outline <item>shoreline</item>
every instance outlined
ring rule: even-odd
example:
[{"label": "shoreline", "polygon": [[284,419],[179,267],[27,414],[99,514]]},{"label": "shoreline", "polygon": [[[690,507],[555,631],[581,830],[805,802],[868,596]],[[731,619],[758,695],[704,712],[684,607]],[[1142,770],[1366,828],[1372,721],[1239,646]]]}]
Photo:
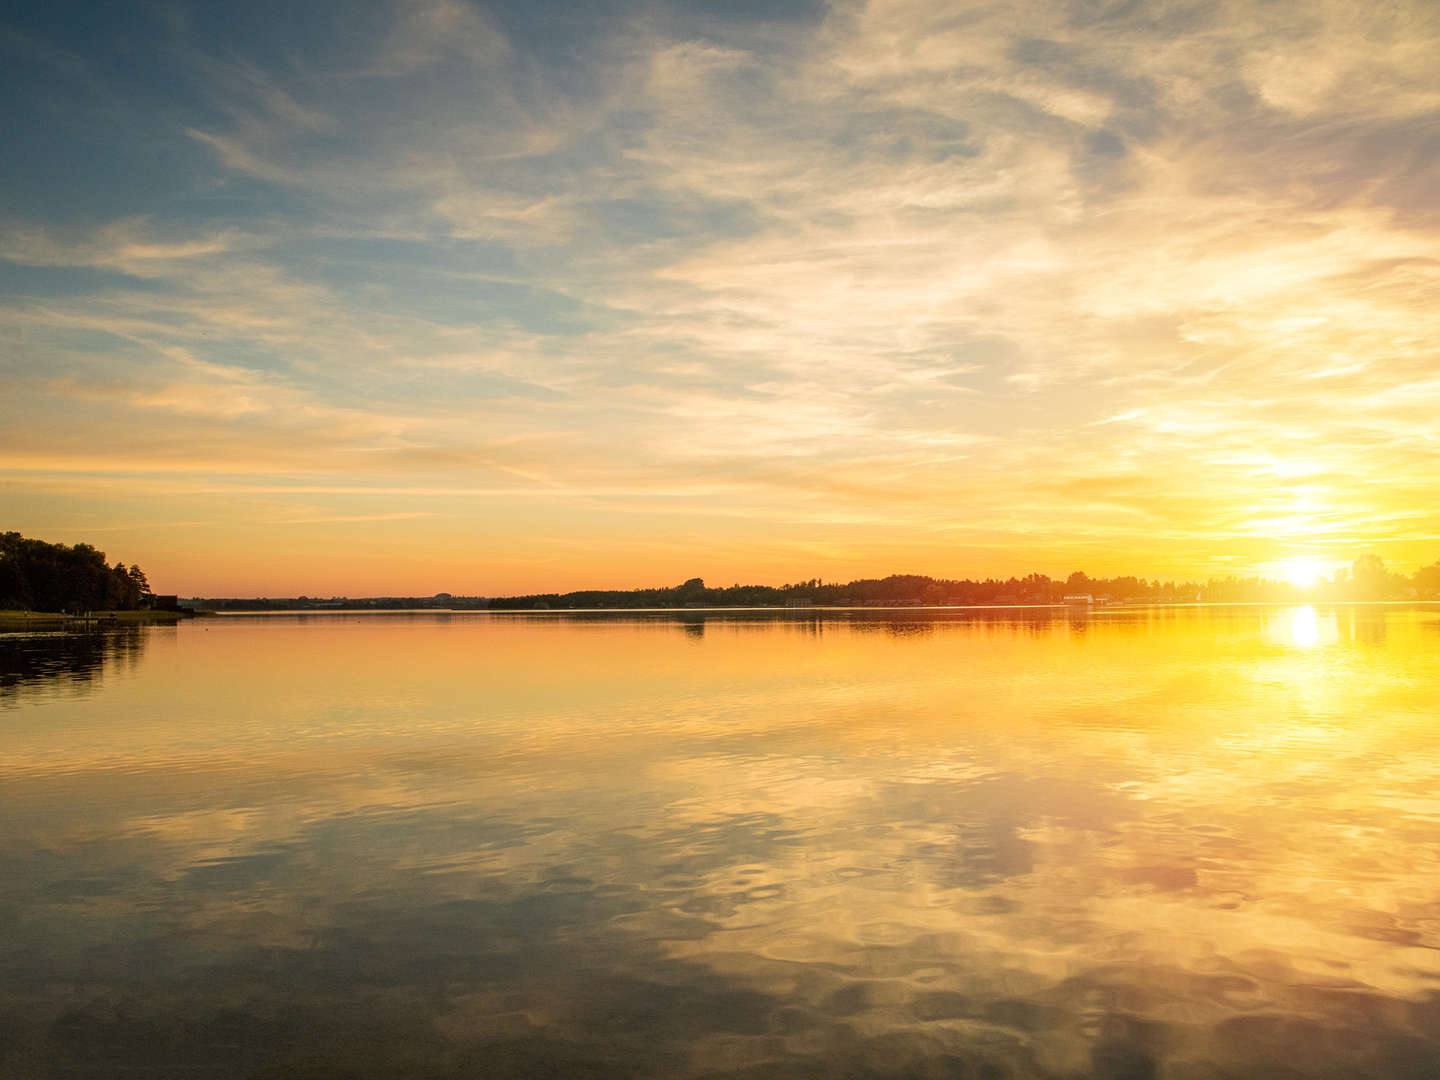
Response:
[{"label": "shoreline", "polygon": [[35,632],[87,632],[129,626],[154,625],[174,625],[184,619],[193,617],[192,612],[142,609],[123,611],[103,611],[81,616],[52,612],[32,612],[13,610],[0,610],[0,634]]}]

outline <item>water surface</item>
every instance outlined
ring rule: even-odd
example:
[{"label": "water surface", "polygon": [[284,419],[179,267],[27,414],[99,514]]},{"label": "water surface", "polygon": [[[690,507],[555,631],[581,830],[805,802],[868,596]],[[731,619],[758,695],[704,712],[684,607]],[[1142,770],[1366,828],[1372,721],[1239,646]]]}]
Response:
[{"label": "water surface", "polygon": [[4,1077],[791,1077],[1435,1077],[1440,1063],[1440,608],[1359,606],[1328,608],[1186,608],[1074,615],[1050,611],[806,615],[434,615],[230,617],[94,637],[0,641],[0,1069]]}]

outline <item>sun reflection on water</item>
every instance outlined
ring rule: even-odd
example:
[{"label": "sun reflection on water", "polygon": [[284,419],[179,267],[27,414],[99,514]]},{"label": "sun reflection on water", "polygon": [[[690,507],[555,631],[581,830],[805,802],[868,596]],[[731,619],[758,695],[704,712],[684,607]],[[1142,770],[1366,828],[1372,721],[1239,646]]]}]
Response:
[{"label": "sun reflection on water", "polygon": [[1289,609],[1278,610],[1264,616],[1262,635],[1267,644],[1289,651],[1310,651],[1320,647],[1337,645],[1342,637],[1342,619],[1336,612],[1324,610],[1308,604]]},{"label": "sun reflection on water", "polygon": [[1320,639],[1320,632],[1315,610],[1313,606],[1305,605],[1294,612],[1291,621],[1290,631],[1293,642],[1298,646],[1304,648],[1309,648],[1318,644]]}]

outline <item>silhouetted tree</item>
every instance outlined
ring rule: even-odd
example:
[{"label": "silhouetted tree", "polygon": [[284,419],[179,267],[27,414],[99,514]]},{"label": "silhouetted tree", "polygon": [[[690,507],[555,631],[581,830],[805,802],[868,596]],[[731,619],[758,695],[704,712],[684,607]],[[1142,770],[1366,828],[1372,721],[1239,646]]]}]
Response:
[{"label": "silhouetted tree", "polygon": [[[1298,600],[1381,599],[1419,594],[1440,596],[1440,561],[1408,578],[1387,571],[1379,557],[1369,553],[1356,560],[1353,568],[1337,570],[1329,582],[1304,590],[1290,583],[1253,577],[1212,578],[1203,585],[1192,581],[1151,581],[1137,577],[1093,578],[1078,570],[1062,581],[1035,572],[1023,578],[972,580],[939,579],[918,575],[897,575],[826,584],[818,578],[777,586],[735,584],[724,588],[707,588],[699,577],[672,588],[626,590],[591,590],[570,593],[491,598],[489,607],[523,609],[541,604],[561,608],[611,608],[670,607],[701,604],[719,606],[778,606],[797,600],[820,605],[882,605],[928,603],[990,604],[1011,602],[1058,603],[1067,592],[1087,592],[1121,601],[1176,602],[1286,602]],[[255,606],[259,601],[221,603]]]},{"label": "silhouetted tree", "polygon": [[1361,599],[1382,599],[1387,593],[1388,578],[1383,561],[1379,556],[1372,553],[1366,553],[1355,560],[1351,568],[1351,574],[1357,595]]},{"label": "silhouetted tree", "polygon": [[1420,595],[1426,597],[1432,597],[1440,595],[1440,559],[1434,564],[1424,567],[1417,571],[1414,580],[1415,587]]},{"label": "silhouetted tree", "polygon": [[691,603],[703,601],[706,591],[703,579],[697,577],[688,580],[675,590],[678,600],[683,603]]},{"label": "silhouetted tree", "polygon": [[45,611],[78,611],[108,609],[132,609],[140,606],[149,592],[143,571],[118,563],[113,567],[107,566],[104,553],[87,544],[68,546],[27,538],[16,532],[8,532],[0,536],[0,607]]}]

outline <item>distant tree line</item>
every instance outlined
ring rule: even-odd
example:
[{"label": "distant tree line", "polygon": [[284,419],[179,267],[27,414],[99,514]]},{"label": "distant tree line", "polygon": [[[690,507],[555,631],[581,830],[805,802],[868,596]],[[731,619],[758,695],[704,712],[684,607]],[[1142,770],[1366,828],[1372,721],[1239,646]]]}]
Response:
[{"label": "distant tree line", "polygon": [[1068,595],[1088,595],[1100,601],[1146,603],[1336,601],[1403,599],[1440,599],[1440,560],[1408,577],[1388,571],[1379,557],[1366,554],[1328,579],[1307,587],[1260,578],[1218,577],[1203,581],[1168,581],[1131,576],[1092,578],[1079,570],[1060,580],[1035,572],[1023,578],[949,579],[903,574],[834,584],[815,579],[779,586],[739,585],[711,588],[698,576],[677,586],[630,590],[590,590],[493,598],[439,593],[431,596],[387,597],[198,598],[185,600],[186,606],[213,611],[435,610],[543,610],[547,609],[832,606],[880,606],[1058,604]]},{"label": "distant tree line", "polygon": [[489,602],[483,597],[454,595],[443,593],[424,597],[312,597],[307,595],[291,598],[262,597],[258,598],[186,598],[184,606],[205,611],[255,612],[278,611],[374,610],[381,611],[408,610],[469,610],[484,609]]},{"label": "distant tree line", "polygon": [[70,546],[26,538],[17,532],[0,533],[0,608],[48,612],[75,612],[109,610],[132,610],[148,605],[151,593],[146,576],[138,565],[127,567],[120,562],[107,566],[105,553],[87,544]]},{"label": "distant tree line", "polygon": [[590,608],[634,608],[796,606],[881,606],[1051,604],[1062,603],[1067,595],[1082,595],[1117,603],[1250,602],[1310,600],[1344,601],[1402,599],[1440,599],[1440,560],[1408,577],[1387,571],[1378,556],[1366,554],[1331,578],[1306,586],[1260,578],[1218,577],[1201,582],[1149,580],[1133,576],[1094,579],[1077,570],[1062,581],[1037,572],[1022,578],[940,579],[916,574],[829,584],[816,579],[780,586],[742,585],[708,588],[701,578],[693,578],[677,587],[629,590],[594,590],[491,598],[490,609],[519,610]]},{"label": "distant tree line", "polygon": [[1173,600],[1194,599],[1196,586],[1144,581],[1133,577],[1101,581],[1076,573],[1063,582],[1038,573],[1022,578],[971,580],[940,579],[919,575],[901,575],[828,584],[818,578],[780,586],[738,585],[714,588],[706,586],[702,578],[694,578],[677,587],[630,590],[588,590],[567,593],[491,598],[491,609],[699,607],[801,606],[866,606],[1028,604],[1061,603],[1066,594],[1111,590],[1118,596]]}]

